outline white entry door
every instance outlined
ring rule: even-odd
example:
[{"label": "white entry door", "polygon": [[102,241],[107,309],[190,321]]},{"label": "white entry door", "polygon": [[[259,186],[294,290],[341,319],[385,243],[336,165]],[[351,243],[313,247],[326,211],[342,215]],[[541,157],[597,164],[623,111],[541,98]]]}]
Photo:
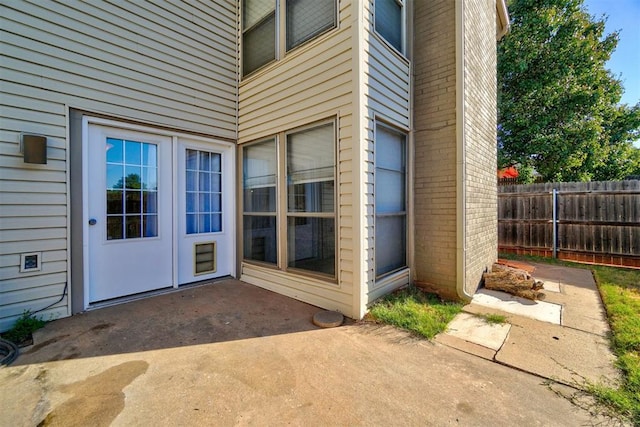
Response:
[{"label": "white entry door", "polygon": [[88,270],[85,300],[88,304],[133,294],[174,286],[173,253],[173,159],[172,140],[170,136],[135,131],[88,123],[84,179],[86,188],[86,232],[88,246],[85,255],[88,262]]}]

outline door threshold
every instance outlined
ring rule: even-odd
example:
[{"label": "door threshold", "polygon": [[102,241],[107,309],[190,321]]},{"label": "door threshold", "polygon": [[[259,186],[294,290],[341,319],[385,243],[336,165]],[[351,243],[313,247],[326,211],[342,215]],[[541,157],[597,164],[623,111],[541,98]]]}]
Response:
[{"label": "door threshold", "polygon": [[172,286],[145,292],[115,298],[88,304],[90,305],[84,311],[90,311],[103,308],[127,303],[160,295],[163,295],[183,290],[189,288],[193,288],[203,286],[225,280],[233,279],[233,276],[229,275],[220,277],[193,282],[180,285],[177,288]]}]

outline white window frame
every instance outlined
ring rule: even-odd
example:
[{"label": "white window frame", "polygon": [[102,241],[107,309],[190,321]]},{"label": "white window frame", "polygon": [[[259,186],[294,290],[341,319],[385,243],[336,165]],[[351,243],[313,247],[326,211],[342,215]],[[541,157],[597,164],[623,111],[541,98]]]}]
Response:
[{"label": "white window frame", "polygon": [[376,20],[376,9],[375,4],[377,0],[373,0],[373,21],[374,33],[388,46],[395,51],[400,53],[401,55],[406,56],[407,46],[407,0],[388,0],[391,1],[395,1],[396,4],[400,6],[401,10],[401,44],[400,49],[393,45],[378,31],[375,24]]}]

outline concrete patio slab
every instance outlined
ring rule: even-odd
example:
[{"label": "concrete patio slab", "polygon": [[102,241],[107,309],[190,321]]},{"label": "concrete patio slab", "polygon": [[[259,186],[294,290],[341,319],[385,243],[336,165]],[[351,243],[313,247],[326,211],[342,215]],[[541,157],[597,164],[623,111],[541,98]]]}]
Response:
[{"label": "concrete patio slab", "polygon": [[560,305],[542,301],[533,301],[511,295],[503,292],[485,289],[480,289],[473,297],[472,304],[474,304],[496,309],[501,311],[542,321],[556,324],[560,324],[562,307]]},{"label": "concrete patio slab", "polygon": [[526,426],[553,425],[580,426],[594,421],[590,414],[576,407],[541,383],[540,378],[442,346],[422,341],[389,327],[353,325],[341,327],[230,341],[8,367],[0,370],[0,425],[33,426],[45,420],[51,424],[107,426],[152,425],[405,425]]},{"label": "concrete patio slab", "polygon": [[514,316],[511,320],[514,324],[505,343],[494,358],[501,363],[570,385],[582,388],[585,380],[594,383],[615,384],[618,378],[618,373],[614,367],[615,357],[609,349],[609,343],[604,337],[587,332],[524,318],[518,319]]},{"label": "concrete patio slab", "polygon": [[556,281],[552,281],[548,280],[544,282],[544,287],[543,291],[547,291],[557,293],[561,292],[560,289],[560,283]]},{"label": "concrete patio slab", "polygon": [[503,324],[490,324],[481,317],[464,312],[457,315],[447,328],[447,334],[454,337],[489,348],[495,351],[499,350],[503,344],[509,332],[511,325],[507,323]]},{"label": "concrete patio slab", "polygon": [[[536,265],[534,277],[550,277],[559,284],[560,293],[548,292],[546,301],[536,302],[514,297],[498,291],[480,290],[474,297],[471,303],[463,308],[467,315],[503,314],[512,326],[506,339],[491,357],[496,362],[576,387],[584,387],[586,381],[593,383],[615,384],[620,376],[614,365],[615,357],[611,351],[608,339],[609,327],[597,287],[589,271],[561,266]],[[445,337],[438,337],[438,341],[457,349],[485,358],[489,358],[483,346],[495,348],[495,341],[475,331],[470,322],[468,327],[457,326],[456,319],[453,324],[457,327],[448,330]],[[481,331],[481,326],[477,325],[476,330]]]}]

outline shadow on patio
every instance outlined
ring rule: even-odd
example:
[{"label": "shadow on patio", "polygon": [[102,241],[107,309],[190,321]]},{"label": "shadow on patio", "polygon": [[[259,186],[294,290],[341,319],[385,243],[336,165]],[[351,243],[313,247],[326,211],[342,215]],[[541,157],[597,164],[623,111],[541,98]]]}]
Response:
[{"label": "shadow on patio", "polygon": [[50,322],[42,329],[34,332],[34,345],[21,349],[21,354],[13,365],[20,365],[70,359],[136,352],[275,335],[319,329],[312,322],[312,318],[319,308],[234,279],[227,279],[199,286],[189,287],[178,291],[107,307]]}]

